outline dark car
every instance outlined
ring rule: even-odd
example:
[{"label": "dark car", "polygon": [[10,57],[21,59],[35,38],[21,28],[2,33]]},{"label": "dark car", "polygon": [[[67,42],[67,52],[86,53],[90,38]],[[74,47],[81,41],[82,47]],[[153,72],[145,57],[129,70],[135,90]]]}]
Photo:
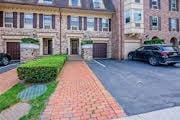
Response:
[{"label": "dark car", "polygon": [[3,53],[0,53],[0,64],[2,65],[6,65],[4,66],[8,65],[11,60],[11,56],[7,54]]},{"label": "dark car", "polygon": [[128,59],[133,60],[140,60],[150,62],[148,63],[154,66],[162,64],[173,65],[177,64],[175,63],[180,63],[180,55],[178,53],[177,49],[176,49],[170,45],[146,45],[144,46],[143,46],[139,48],[134,51],[130,52],[128,55]]}]

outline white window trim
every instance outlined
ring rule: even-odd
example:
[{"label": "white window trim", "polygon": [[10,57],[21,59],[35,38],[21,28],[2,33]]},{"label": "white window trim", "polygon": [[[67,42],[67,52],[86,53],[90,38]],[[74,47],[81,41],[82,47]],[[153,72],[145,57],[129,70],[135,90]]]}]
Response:
[{"label": "white window trim", "polygon": [[93,19],[93,22],[95,26],[95,24],[94,17],[88,17],[87,20],[87,31],[94,31],[94,26],[93,27],[89,27],[88,24],[88,19]]},{"label": "white window trim", "polygon": [[[102,31],[104,32],[108,32],[109,30],[109,19],[107,18],[102,18]],[[108,27],[103,27],[103,20],[107,20],[108,22]],[[107,31],[103,30],[106,29],[107,29]]]},{"label": "white window trim", "polygon": [[173,1],[171,0],[171,4],[170,2],[171,6],[170,4],[171,8],[171,11],[177,11],[177,1],[175,0],[175,6],[173,6]]},{"label": "white window trim", "polygon": [[[6,28],[13,28],[13,22],[11,23],[6,23],[5,19],[6,15],[6,13],[12,13],[12,19],[13,17],[13,12],[3,12],[3,26]],[[6,24],[11,24],[11,27],[6,27]]]},{"label": "white window trim", "polygon": [[[33,29],[33,14],[31,13],[24,13],[24,28],[27,29]],[[27,15],[31,15],[32,17],[32,24],[25,24],[25,16]]]},{"label": "white window trim", "polygon": [[[171,29],[170,27],[171,31],[177,31],[177,19],[173,18],[172,17],[170,22],[171,26]],[[172,23],[173,19],[176,25],[174,29],[173,25],[172,27],[173,23],[172,25],[173,21]]]},{"label": "white window trim", "polygon": [[159,5],[158,1],[159,0],[157,0],[157,4],[155,5],[154,5],[152,0],[152,9],[159,9],[159,7],[158,3]]},{"label": "white window trim", "polygon": [[94,6],[94,4],[96,1],[97,0],[93,0],[93,7],[96,9],[105,9],[105,6],[103,0],[98,0],[99,4],[100,2],[100,7],[98,8]]},{"label": "white window trim", "polygon": [[77,6],[73,6],[72,4],[72,0],[69,0],[69,6],[76,7],[81,7],[81,0],[78,0],[78,5]]},{"label": "white window trim", "polygon": [[157,26],[153,26],[153,23],[152,26],[152,30],[158,30],[159,24],[159,17],[157,16],[152,16],[152,24],[153,22],[153,18],[156,18],[157,20]]},{"label": "white window trim", "polygon": [[79,29],[79,17],[77,16],[71,16],[70,24],[72,21],[72,18],[77,18],[78,25],[76,27],[74,24],[74,26],[71,24],[70,29],[71,27],[71,30],[74,30],[76,29],[73,29],[74,28],[72,27],[77,28],[76,30],[80,30]]},{"label": "white window trim", "polygon": [[[43,15],[43,28],[46,29],[52,29],[52,15]],[[51,21],[50,28],[45,28],[45,21],[44,17],[47,16],[51,16]]]}]

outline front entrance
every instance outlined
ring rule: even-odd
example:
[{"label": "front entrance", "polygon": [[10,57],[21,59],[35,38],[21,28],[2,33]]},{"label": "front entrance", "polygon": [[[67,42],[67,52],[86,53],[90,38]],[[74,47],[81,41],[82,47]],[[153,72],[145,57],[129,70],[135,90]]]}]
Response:
[{"label": "front entrance", "polygon": [[51,55],[53,53],[52,50],[52,39],[48,39],[47,38],[43,39],[43,55]]},{"label": "front entrance", "polygon": [[77,39],[72,39],[70,40],[70,44],[71,48],[70,46],[71,50],[71,55],[78,55],[79,51],[79,40]]},{"label": "front entrance", "polygon": [[12,60],[20,60],[20,43],[18,42],[8,42],[6,43],[7,47],[6,45],[7,53],[8,54],[11,56]]}]

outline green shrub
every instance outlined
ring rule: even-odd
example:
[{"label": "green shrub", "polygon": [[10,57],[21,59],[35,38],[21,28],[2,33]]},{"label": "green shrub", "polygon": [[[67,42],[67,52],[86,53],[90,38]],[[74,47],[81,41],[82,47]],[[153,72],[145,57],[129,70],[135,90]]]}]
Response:
[{"label": "green shrub", "polygon": [[149,41],[144,41],[145,46],[146,45],[153,44],[164,44],[165,43],[163,39],[156,38],[158,39],[147,40]]},{"label": "green shrub", "polygon": [[81,45],[92,44],[93,44],[93,41],[91,40],[83,40],[81,43]]},{"label": "green shrub", "polygon": [[31,38],[24,38],[22,39],[21,40],[22,44],[23,43],[36,44],[38,45],[39,44],[39,40]]},{"label": "green shrub", "polygon": [[26,82],[35,83],[42,83],[51,81],[55,80],[58,74],[62,68],[64,64],[67,59],[67,56],[65,55],[56,55],[54,56],[50,56],[44,57],[31,61],[28,62],[19,66],[17,70],[19,79],[21,80],[25,80]]}]

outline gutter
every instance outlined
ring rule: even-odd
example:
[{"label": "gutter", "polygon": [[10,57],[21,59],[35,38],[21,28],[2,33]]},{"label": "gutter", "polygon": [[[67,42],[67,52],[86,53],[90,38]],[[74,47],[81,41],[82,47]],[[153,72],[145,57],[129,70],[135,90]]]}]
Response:
[{"label": "gutter", "polygon": [[62,17],[61,10],[59,7],[59,14],[60,24],[59,28],[60,26],[60,54],[62,54],[62,48],[61,50],[62,46],[61,48],[62,42],[61,43],[62,38],[61,40],[62,35],[61,31],[62,33],[62,23],[61,25],[62,21]]},{"label": "gutter", "polygon": [[124,18],[122,18],[124,16],[122,15],[124,12],[122,8],[123,7],[122,4],[122,0],[120,2],[120,19],[121,19],[120,26],[121,24],[120,31],[120,40],[121,38],[120,42],[121,46],[120,51],[121,56],[120,54],[120,60],[123,60],[123,56],[124,58],[123,53],[123,46],[124,48],[123,41],[123,31],[124,33],[123,29],[124,25],[123,24]]}]

